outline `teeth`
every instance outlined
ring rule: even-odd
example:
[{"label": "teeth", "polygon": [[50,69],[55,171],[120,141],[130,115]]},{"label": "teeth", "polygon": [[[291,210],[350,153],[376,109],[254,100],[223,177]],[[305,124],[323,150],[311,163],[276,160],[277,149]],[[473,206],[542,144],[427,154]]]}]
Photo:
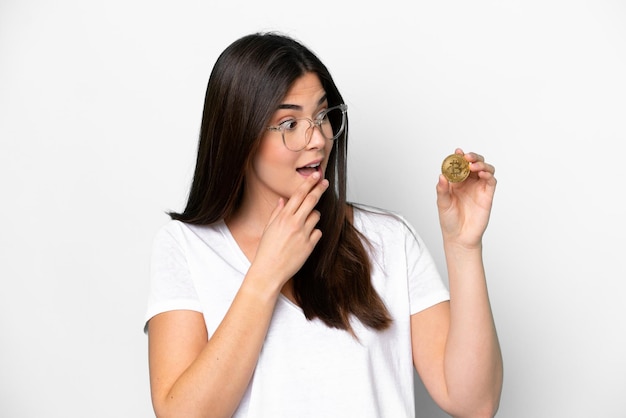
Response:
[{"label": "teeth", "polygon": [[316,164],[312,164],[305,167],[306,168],[315,168],[319,166],[320,164],[318,163]]}]

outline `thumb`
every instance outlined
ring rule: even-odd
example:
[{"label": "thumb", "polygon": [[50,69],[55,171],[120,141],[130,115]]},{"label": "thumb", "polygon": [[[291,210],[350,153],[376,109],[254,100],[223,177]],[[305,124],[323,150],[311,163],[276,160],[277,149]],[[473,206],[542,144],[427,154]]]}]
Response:
[{"label": "thumb", "polygon": [[279,198],[278,202],[276,206],[271,214],[267,225],[270,225],[278,215],[285,205],[285,201],[283,198]]},{"label": "thumb", "polygon": [[436,186],[436,190],[437,194],[438,202],[440,206],[446,206],[449,204],[450,196],[449,192],[450,184],[446,177],[442,174],[440,174],[438,182]]}]

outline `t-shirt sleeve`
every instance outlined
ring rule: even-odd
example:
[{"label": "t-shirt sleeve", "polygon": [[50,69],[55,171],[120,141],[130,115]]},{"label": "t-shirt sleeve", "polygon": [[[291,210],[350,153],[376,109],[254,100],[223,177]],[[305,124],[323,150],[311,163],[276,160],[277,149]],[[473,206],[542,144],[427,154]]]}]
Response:
[{"label": "t-shirt sleeve", "polygon": [[150,285],[148,301],[145,317],[144,332],[147,331],[148,321],[157,314],[173,310],[191,310],[202,312],[200,301],[191,277],[184,246],[184,237],[181,230],[183,226],[177,221],[172,221],[160,229],[154,238],[150,263]]},{"label": "t-shirt sleeve", "polygon": [[405,237],[405,245],[409,291],[410,311],[412,315],[444,301],[449,300],[449,292],[438,271],[433,258],[421,237],[417,233],[414,229],[407,221],[403,219],[405,227],[404,231]]}]

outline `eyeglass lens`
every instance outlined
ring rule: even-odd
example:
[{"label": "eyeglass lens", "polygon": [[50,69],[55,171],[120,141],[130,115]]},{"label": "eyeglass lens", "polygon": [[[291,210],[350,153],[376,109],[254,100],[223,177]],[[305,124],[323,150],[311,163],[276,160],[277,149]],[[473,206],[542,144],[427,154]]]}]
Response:
[{"label": "eyeglass lens", "polygon": [[301,150],[310,142],[316,125],[326,140],[334,140],[338,138],[343,131],[345,123],[345,113],[339,108],[330,108],[323,118],[312,121],[308,119],[297,119],[295,129],[289,130],[283,130],[283,138],[288,149],[295,150]]}]

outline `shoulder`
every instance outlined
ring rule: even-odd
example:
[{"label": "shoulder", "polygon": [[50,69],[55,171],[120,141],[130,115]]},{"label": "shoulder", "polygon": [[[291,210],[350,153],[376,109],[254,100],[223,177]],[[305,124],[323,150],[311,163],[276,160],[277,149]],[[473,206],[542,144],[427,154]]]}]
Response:
[{"label": "shoulder", "polygon": [[188,246],[190,242],[194,241],[189,239],[194,234],[195,226],[178,220],[169,220],[158,228],[153,238],[153,250],[166,250],[175,248],[184,251]]},{"label": "shoulder", "polygon": [[414,248],[421,252],[425,247],[425,243],[413,225],[407,220],[405,216],[397,212],[366,205],[353,203],[354,211],[354,227],[370,241],[376,241],[385,247],[389,247],[395,244],[402,245]]},{"label": "shoulder", "polygon": [[152,256],[153,262],[165,262],[162,260],[168,260],[175,255],[182,259],[186,251],[184,243],[185,243],[185,227],[183,222],[174,220],[170,220],[157,228],[152,238]]},{"label": "shoulder", "polygon": [[355,226],[358,230],[366,235],[368,231],[377,231],[380,233],[390,232],[388,233],[400,233],[413,232],[413,228],[404,216],[400,213],[367,205],[353,203],[354,213],[354,222]]},{"label": "shoulder", "polygon": [[154,243],[156,244],[164,242],[176,241],[180,241],[184,235],[186,227],[186,224],[180,221],[176,220],[169,220],[164,224],[157,228],[156,232],[153,239]]},{"label": "shoulder", "polygon": [[178,220],[170,220],[159,227],[156,232],[154,239],[156,241],[181,241],[185,239],[185,237],[192,236],[204,235],[221,231],[220,230],[221,221],[214,224],[206,225],[198,225],[186,223]]},{"label": "shoulder", "polygon": [[222,220],[211,224],[192,224],[176,220],[170,220],[158,229],[153,240],[153,253],[159,255],[165,253],[169,255],[175,253],[188,260],[199,260],[207,257],[207,251],[223,257],[229,255],[236,258],[237,256],[236,246],[232,243],[226,226]]}]

